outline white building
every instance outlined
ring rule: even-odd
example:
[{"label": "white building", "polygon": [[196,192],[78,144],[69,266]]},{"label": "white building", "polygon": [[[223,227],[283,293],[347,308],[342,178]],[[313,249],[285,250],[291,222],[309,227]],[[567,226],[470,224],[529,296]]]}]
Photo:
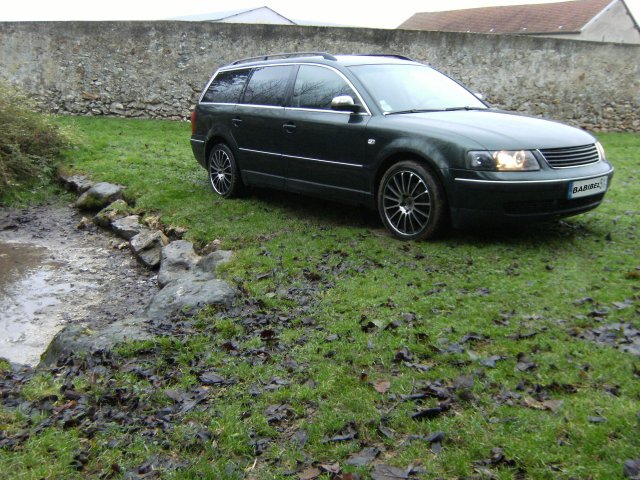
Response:
[{"label": "white building", "polygon": [[226,23],[239,23],[262,24],[297,25],[295,22],[277,13],[269,7],[264,6],[259,8],[201,14],[186,16],[175,18],[176,20],[197,21],[204,21]]}]

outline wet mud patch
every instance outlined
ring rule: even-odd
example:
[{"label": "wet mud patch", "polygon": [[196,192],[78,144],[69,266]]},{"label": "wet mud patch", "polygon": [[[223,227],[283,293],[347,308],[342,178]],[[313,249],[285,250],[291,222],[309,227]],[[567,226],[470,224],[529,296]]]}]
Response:
[{"label": "wet mud patch", "polygon": [[81,222],[82,217],[71,207],[58,203],[17,210],[6,209],[0,210],[0,356],[12,362],[35,365],[39,362],[40,356],[56,333],[66,325],[82,323],[91,328],[101,327],[123,318],[139,316],[157,289],[156,275],[138,264],[128,249],[118,250],[119,239],[87,222]]}]

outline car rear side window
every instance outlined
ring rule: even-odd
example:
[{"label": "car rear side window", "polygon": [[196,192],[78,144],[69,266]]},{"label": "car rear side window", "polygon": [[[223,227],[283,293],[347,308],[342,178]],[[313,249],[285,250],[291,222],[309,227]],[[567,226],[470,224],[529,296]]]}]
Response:
[{"label": "car rear side window", "polygon": [[272,67],[267,67],[257,68],[253,71],[246,89],[242,103],[255,105],[282,106],[285,98],[289,78],[293,68],[292,66],[276,66]]},{"label": "car rear side window", "polygon": [[249,74],[249,69],[221,72],[213,79],[202,99],[203,102],[212,103],[237,103],[239,99]]},{"label": "car rear side window", "polygon": [[295,83],[293,95],[291,103],[293,108],[304,108],[330,110],[332,99],[338,96],[347,95],[352,97],[357,104],[360,104],[358,97],[352,88],[348,85],[346,81],[335,72],[327,68],[315,66],[304,65],[300,67]]}]

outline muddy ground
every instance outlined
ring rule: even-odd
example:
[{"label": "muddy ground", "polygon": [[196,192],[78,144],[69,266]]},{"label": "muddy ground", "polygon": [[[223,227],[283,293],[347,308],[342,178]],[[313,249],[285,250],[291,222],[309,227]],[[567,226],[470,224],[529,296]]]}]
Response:
[{"label": "muddy ground", "polygon": [[92,329],[119,319],[140,315],[157,289],[156,275],[138,264],[122,240],[88,222],[73,208],[60,202],[16,210],[0,209],[0,356],[14,363],[36,365],[42,353],[55,334],[68,323],[85,323]]}]

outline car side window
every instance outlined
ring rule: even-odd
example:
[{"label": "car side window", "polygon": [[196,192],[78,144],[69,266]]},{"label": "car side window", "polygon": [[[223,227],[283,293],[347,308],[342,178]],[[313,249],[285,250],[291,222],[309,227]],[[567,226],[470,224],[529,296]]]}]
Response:
[{"label": "car side window", "polygon": [[293,66],[275,66],[273,67],[264,67],[254,69],[247,86],[242,103],[246,104],[276,106],[282,106],[284,101],[288,85],[288,82]]},{"label": "car side window", "polygon": [[361,104],[358,97],[353,89],[349,86],[345,80],[332,70],[318,66],[302,65],[299,69],[295,83],[291,102],[291,106],[295,108],[304,108],[330,110],[332,99],[338,96],[344,95],[348,95],[352,97],[356,104]]},{"label": "car side window", "polygon": [[216,103],[237,103],[239,99],[249,74],[250,69],[221,72],[213,79],[203,97],[201,102]]}]

